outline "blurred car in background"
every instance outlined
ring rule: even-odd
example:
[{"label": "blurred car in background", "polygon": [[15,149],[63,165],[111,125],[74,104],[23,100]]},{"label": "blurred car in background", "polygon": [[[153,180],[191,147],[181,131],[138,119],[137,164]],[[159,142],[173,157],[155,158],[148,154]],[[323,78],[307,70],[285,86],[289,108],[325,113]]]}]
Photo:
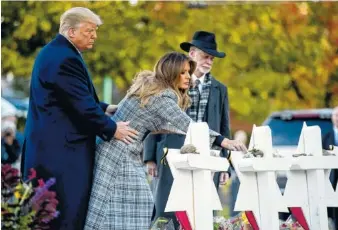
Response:
[{"label": "blurred car in background", "polygon": [[[284,156],[291,156],[288,154],[293,154],[297,152],[296,151],[302,127],[305,121],[307,126],[314,126],[318,125],[321,129],[321,134],[323,138],[332,128],[333,126],[331,119],[332,109],[325,108],[323,109],[299,110],[288,110],[277,112],[272,113],[262,124],[270,127],[272,134],[273,147],[280,154]],[[277,172],[277,182],[282,192],[283,192],[287,181],[286,172]]]},{"label": "blurred car in background", "polygon": [[14,105],[17,110],[17,116],[20,117],[26,118],[27,116],[28,109],[29,105],[29,98],[22,98],[6,96],[2,96],[2,98],[6,99],[9,102],[13,105]]},{"label": "blurred car in background", "polygon": [[301,130],[305,121],[308,126],[313,126],[318,125],[321,129],[322,137],[331,130],[333,125],[331,119],[332,109],[314,109],[310,110],[287,110],[279,112],[275,112],[270,115],[262,124],[270,127],[272,134],[272,139],[274,148],[278,150],[279,153],[283,155],[289,153],[289,150],[293,150],[297,147]]},{"label": "blurred car in background", "polygon": [[21,77],[15,77],[11,75],[12,76],[5,77],[7,76],[2,76],[1,83],[1,97],[7,101],[14,105],[17,110],[17,117],[21,119],[26,119],[29,105],[29,90],[30,80],[29,78]]}]

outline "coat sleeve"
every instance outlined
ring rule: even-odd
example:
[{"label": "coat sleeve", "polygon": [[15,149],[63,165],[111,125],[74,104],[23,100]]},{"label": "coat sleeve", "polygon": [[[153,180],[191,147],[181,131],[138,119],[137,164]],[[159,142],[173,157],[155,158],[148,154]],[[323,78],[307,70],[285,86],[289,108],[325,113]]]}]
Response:
[{"label": "coat sleeve", "polygon": [[[155,104],[155,110],[158,116],[162,119],[165,127],[168,122],[174,128],[185,133],[188,131],[189,126],[192,121],[192,119],[179,107],[177,103],[177,99],[175,94],[170,92],[171,93],[165,93],[157,98],[157,102]],[[224,137],[218,133],[212,130],[209,130],[211,145],[215,144],[220,147]],[[170,130],[173,131],[173,129]]]},{"label": "coat sleeve", "polygon": [[[228,87],[224,86],[224,90],[225,90],[224,94],[224,98],[222,107],[221,126],[220,133],[225,137],[229,139],[231,138],[230,127],[229,105],[228,93],[227,88]],[[230,150],[226,149],[222,149],[220,155],[221,157],[225,157],[228,158],[230,165],[230,166],[227,172],[231,177],[231,169],[234,170],[233,166],[230,160],[229,159],[231,154]]]},{"label": "coat sleeve", "polygon": [[[170,128],[172,132],[176,129],[185,133],[187,132],[190,122],[192,121],[190,117],[184,112],[182,110],[178,105],[177,102],[177,98],[175,94],[171,92],[166,92],[156,98],[156,102],[154,102],[154,110],[159,117],[160,117],[163,122],[163,128],[166,129]],[[168,126],[168,123],[170,123],[170,126]]]},{"label": "coat sleeve", "polygon": [[156,150],[158,139],[158,135],[161,135],[159,134],[149,134],[144,141],[143,159],[144,163],[149,162],[147,161],[152,161],[156,162]]},{"label": "coat sleeve", "polygon": [[106,110],[108,106],[108,104],[103,102],[100,102],[100,106],[105,113],[106,111]]},{"label": "coat sleeve", "polygon": [[[224,92],[224,94],[220,94],[224,97],[220,99],[223,101],[221,109],[220,128],[220,134],[225,137],[229,139],[230,139],[230,128],[229,109],[229,103],[228,96],[227,87],[222,85]],[[226,149],[222,149],[220,156],[223,157],[228,157],[229,155],[229,150]]]},{"label": "coat sleeve", "polygon": [[226,87],[225,86],[225,91],[224,96],[222,109],[221,124],[220,134],[227,138],[230,138],[230,126],[229,109],[229,105],[228,92]]},{"label": "coat sleeve", "polygon": [[66,109],[75,113],[78,119],[94,133],[99,136],[104,140],[110,140],[114,135],[117,127],[115,122],[110,119],[104,112],[98,103],[96,102],[89,89],[85,68],[81,62],[81,61],[75,58],[67,59],[60,65],[55,82],[56,94],[57,98],[65,105]]},{"label": "coat sleeve", "polygon": [[325,135],[322,141],[322,143],[323,149],[328,150],[330,149],[330,145],[333,145],[334,135],[333,131],[331,131],[326,134]]}]

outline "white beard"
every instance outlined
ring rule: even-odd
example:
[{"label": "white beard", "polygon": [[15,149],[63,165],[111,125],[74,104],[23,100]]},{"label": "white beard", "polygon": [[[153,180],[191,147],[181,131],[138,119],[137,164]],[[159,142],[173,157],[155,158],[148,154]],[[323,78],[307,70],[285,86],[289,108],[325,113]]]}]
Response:
[{"label": "white beard", "polygon": [[211,70],[211,68],[199,67],[198,70],[199,71],[204,74],[209,73]]}]

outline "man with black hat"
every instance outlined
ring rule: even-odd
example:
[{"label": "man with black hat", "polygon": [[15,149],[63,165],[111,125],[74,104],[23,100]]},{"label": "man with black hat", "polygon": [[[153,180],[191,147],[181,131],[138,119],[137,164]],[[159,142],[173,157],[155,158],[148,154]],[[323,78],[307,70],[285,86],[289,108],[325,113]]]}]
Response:
[{"label": "man with black hat", "polygon": [[[230,137],[229,111],[227,87],[215,79],[210,73],[213,63],[215,57],[220,58],[224,58],[226,53],[217,51],[217,47],[215,34],[204,31],[196,31],[191,42],[184,42],[180,44],[181,49],[189,53],[189,55],[197,64],[196,70],[192,76],[192,86],[189,90],[189,95],[193,101],[191,107],[187,110],[187,114],[196,122],[207,122],[210,128],[215,131],[228,138]],[[155,210],[153,218],[155,220],[160,216],[168,217],[175,220],[173,213],[164,213],[165,206],[169,195],[173,179],[170,170],[169,166],[164,164],[163,155],[167,148],[179,148],[183,146],[185,136],[177,134],[167,134],[163,135],[149,135],[146,139],[144,145],[144,161],[147,165],[148,170],[148,174],[154,177],[159,177],[152,181],[156,188],[154,190]],[[220,173],[215,173],[214,182],[217,188],[221,184],[225,184],[229,177],[229,172],[224,172]],[[223,149],[221,152],[221,157],[227,157],[227,151]]]}]

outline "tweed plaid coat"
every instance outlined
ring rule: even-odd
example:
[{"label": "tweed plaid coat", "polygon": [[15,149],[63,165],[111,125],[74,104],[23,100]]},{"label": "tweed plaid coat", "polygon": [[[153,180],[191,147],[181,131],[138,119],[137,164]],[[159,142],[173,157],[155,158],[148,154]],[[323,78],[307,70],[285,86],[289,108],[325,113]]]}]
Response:
[{"label": "tweed plaid coat", "polygon": [[[113,139],[109,142],[100,142],[97,147],[94,171],[94,180],[89,205],[85,228],[87,230],[102,230],[106,229],[125,230],[144,230],[149,229],[150,225],[154,202],[147,180],[142,160],[140,156],[143,150],[143,141],[146,135],[151,131],[157,131],[172,127],[170,131],[177,131],[186,132],[191,121],[190,117],[180,109],[177,103],[177,98],[173,91],[168,89],[157,95],[150,98],[146,106],[140,107],[140,100],[134,97],[124,98],[120,103],[117,111],[113,117],[114,122],[123,121],[131,121],[129,126],[139,131],[139,138],[133,143],[128,145],[121,141]],[[213,132],[213,136],[220,135]]]}]

